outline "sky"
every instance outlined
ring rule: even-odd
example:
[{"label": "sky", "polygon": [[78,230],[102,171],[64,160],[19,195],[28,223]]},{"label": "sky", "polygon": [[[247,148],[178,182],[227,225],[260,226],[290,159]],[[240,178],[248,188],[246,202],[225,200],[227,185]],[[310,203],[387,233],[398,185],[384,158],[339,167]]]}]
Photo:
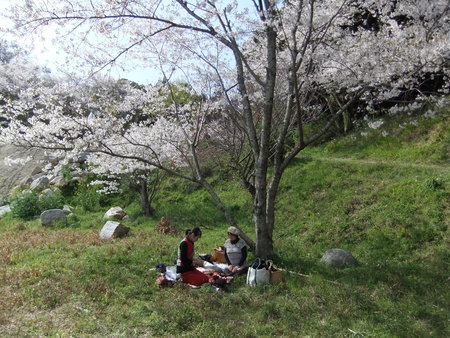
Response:
[{"label": "sky", "polygon": [[[4,39],[9,41],[13,41],[30,53],[31,60],[39,65],[50,69],[52,73],[57,75],[61,72],[57,69],[65,67],[64,60],[66,55],[63,51],[52,43],[52,38],[56,36],[53,29],[50,25],[45,32],[45,39],[34,39],[34,41],[30,38],[18,39],[10,34],[0,31],[0,39]],[[147,84],[154,83],[163,78],[158,71],[150,68],[144,69],[138,69],[125,71],[117,67],[107,70],[100,72],[115,79],[125,78],[141,84]],[[15,0],[0,0],[0,29],[12,28],[14,24],[1,15],[7,11],[7,8],[14,4]]]},{"label": "sky", "polygon": [[[68,69],[66,60],[67,56],[64,51],[51,41],[56,36],[54,25],[49,25],[43,29],[45,38],[35,38],[33,41],[31,33],[27,38],[20,40],[7,33],[2,32],[1,29],[10,28],[14,25],[1,15],[7,12],[7,8],[13,6],[19,0],[0,0],[0,39],[11,40],[29,52],[33,62],[50,70],[52,74],[61,75],[59,69]],[[144,68],[140,67],[133,70],[124,70],[117,66],[113,68],[109,67],[99,73],[101,73],[115,79],[125,78],[141,84],[151,84],[155,83],[163,78],[161,72],[155,68]],[[252,7],[250,0],[239,0],[239,6]],[[122,56],[122,60],[126,63],[126,59]]]}]

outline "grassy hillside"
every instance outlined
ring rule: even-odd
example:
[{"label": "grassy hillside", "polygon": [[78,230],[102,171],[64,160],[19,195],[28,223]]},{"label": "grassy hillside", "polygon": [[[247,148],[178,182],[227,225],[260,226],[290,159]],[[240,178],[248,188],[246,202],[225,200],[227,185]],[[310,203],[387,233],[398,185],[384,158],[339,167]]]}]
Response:
[{"label": "grassy hillside", "polygon": [[[374,121],[364,121],[350,134],[303,152],[284,175],[277,207],[277,227],[274,234],[277,266],[306,275],[287,274],[283,285],[247,288],[244,278],[236,278],[229,293],[218,293],[209,288],[193,289],[180,285],[167,289],[159,289],[154,282],[156,274],[147,270],[158,263],[172,264],[180,237],[157,234],[153,230],[161,217],[166,216],[174,226],[185,229],[197,225],[204,227],[204,235],[197,245],[197,253],[208,252],[225,240],[226,224],[205,192],[183,181],[169,178],[155,203],[157,213],[153,219],[140,218],[137,202],[124,206],[133,219],[127,223],[132,229],[131,235],[124,239],[101,241],[98,236],[105,210],[89,213],[78,206],[69,227],[42,228],[37,221],[23,222],[7,216],[0,221],[0,336],[160,336],[227,337],[239,335],[247,337],[275,336],[344,337],[444,337],[450,335],[448,324],[450,304],[449,283],[449,194],[450,176],[449,155],[450,147],[449,110],[443,109],[433,116],[398,115],[383,119],[383,124],[374,130],[367,125]],[[251,234],[251,202],[237,182],[222,182],[217,176],[214,185],[244,230]],[[361,262],[358,266],[338,270],[322,265],[320,259],[325,250],[337,247],[350,251]]]}]

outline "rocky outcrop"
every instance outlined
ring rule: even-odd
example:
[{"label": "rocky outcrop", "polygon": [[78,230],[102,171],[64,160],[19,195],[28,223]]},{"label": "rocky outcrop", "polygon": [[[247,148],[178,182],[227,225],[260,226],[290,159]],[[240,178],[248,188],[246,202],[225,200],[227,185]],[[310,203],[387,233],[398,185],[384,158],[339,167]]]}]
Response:
[{"label": "rocky outcrop", "polygon": [[[23,188],[29,186],[31,190],[41,191],[49,187],[61,187],[69,184],[68,179],[64,178],[61,172],[53,172],[50,176],[49,172],[52,172],[62,159],[54,153],[47,154],[42,150],[38,149],[30,150],[26,150],[12,146],[0,145],[0,196],[6,196],[12,190],[18,187]],[[81,152],[69,161],[72,169],[71,171],[72,179],[76,181],[80,177],[86,176],[88,173],[80,169],[82,164],[87,160],[89,153]],[[25,164],[16,164],[6,165],[4,160],[8,157],[15,159],[21,159],[32,158]]]},{"label": "rocky outcrop", "polygon": [[[28,180],[27,184],[33,182],[29,180],[33,171],[44,158],[44,151],[36,149],[26,150],[8,145],[0,145],[0,195],[6,195],[23,180]],[[20,164],[6,165],[3,160],[8,157],[17,158],[23,158],[32,157],[31,161],[25,165]]]}]

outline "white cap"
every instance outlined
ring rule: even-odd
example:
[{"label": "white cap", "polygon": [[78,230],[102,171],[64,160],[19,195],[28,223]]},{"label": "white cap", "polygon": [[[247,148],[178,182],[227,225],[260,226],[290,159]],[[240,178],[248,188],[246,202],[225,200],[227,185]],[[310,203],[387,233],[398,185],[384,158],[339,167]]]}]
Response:
[{"label": "white cap", "polygon": [[240,232],[236,227],[233,226],[231,226],[229,227],[227,232],[237,236],[241,233]]}]

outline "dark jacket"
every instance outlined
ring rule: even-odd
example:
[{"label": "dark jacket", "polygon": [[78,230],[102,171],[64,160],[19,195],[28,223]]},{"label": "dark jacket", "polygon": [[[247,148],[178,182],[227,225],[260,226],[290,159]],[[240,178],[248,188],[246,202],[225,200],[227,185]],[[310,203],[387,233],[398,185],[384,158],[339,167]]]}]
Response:
[{"label": "dark jacket", "polygon": [[194,244],[187,235],[180,243],[178,251],[177,268],[177,273],[183,273],[189,271],[195,270],[193,263],[194,248]]}]

